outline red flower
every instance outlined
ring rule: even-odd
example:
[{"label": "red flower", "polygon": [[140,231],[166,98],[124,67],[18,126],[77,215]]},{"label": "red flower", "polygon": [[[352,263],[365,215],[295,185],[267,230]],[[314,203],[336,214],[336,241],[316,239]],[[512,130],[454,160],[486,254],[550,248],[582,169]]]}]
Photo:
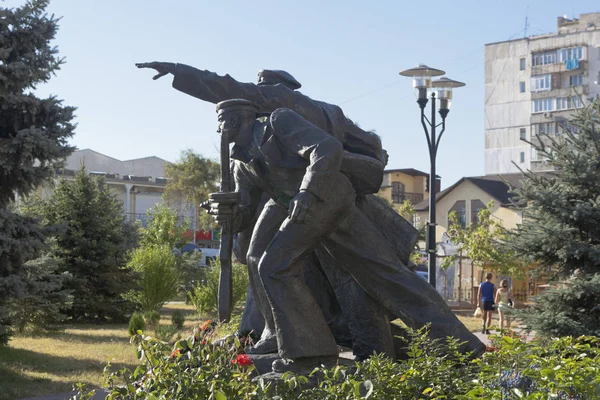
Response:
[{"label": "red flower", "polygon": [[489,352],[493,352],[497,351],[497,348],[493,346],[486,346],[486,351]]},{"label": "red flower", "polygon": [[171,353],[170,358],[175,358],[177,356],[181,355],[181,353],[180,349],[176,349]]},{"label": "red flower", "polygon": [[241,354],[237,356],[237,358],[232,360],[231,362],[232,364],[236,364],[245,367],[247,367],[253,364],[252,360],[251,359],[248,355],[244,354]]},{"label": "red flower", "polygon": [[202,325],[201,329],[202,331],[206,331],[212,328],[212,320],[208,320]]}]

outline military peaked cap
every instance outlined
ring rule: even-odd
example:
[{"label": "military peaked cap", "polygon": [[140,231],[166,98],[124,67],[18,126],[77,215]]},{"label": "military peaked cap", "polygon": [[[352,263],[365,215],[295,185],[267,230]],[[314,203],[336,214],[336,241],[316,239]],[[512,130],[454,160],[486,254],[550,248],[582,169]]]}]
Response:
[{"label": "military peaked cap", "polygon": [[280,83],[294,90],[300,89],[302,85],[290,74],[288,72],[281,70],[275,70],[261,69],[258,74],[258,85],[274,85]]}]

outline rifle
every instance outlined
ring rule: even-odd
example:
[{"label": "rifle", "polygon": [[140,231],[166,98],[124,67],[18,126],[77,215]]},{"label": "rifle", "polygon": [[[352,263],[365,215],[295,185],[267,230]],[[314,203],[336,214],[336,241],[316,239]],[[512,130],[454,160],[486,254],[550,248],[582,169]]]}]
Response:
[{"label": "rifle", "polygon": [[240,194],[231,190],[231,174],[230,165],[229,142],[227,132],[221,132],[221,145],[220,149],[221,155],[221,173],[220,192],[208,194],[210,203],[218,203],[219,208],[225,207],[229,207],[231,211],[228,218],[223,219],[220,223],[221,228],[220,247],[219,253],[220,263],[220,276],[218,294],[218,317],[220,322],[228,322],[231,316],[233,304],[232,303],[233,294],[232,279],[232,259],[231,261],[233,242],[233,208],[240,200]]}]

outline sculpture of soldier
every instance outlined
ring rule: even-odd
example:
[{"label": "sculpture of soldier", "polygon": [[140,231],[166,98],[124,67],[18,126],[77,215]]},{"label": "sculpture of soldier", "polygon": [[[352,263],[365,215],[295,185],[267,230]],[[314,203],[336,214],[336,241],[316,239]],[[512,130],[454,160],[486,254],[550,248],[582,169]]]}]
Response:
[{"label": "sculpture of soldier", "polygon": [[252,220],[262,193],[268,193],[270,199],[288,212],[260,216],[253,234],[248,257],[258,259],[258,271],[262,285],[255,281],[258,296],[269,305],[260,304],[265,319],[272,318],[273,331],[266,331],[253,350],[258,353],[269,352],[276,348],[283,361],[273,366],[275,370],[284,370],[296,363],[305,364],[326,357],[337,357],[338,348],[317,303],[304,282],[302,266],[309,254],[321,245],[341,264],[364,290],[392,314],[411,326],[418,327],[430,322],[432,338],[452,336],[466,343],[463,349],[481,352],[483,345],[455,316],[435,289],[406,268],[394,249],[356,205],[356,191],[352,183],[354,177],[346,175],[341,169],[344,153],[341,143],[334,137],[289,109],[276,109],[265,123],[257,120],[259,108],[247,100],[235,99],[218,103],[219,131],[226,133],[234,145],[231,156],[237,164],[236,189],[241,193],[241,202],[232,215],[230,209],[222,209],[219,204],[214,204],[213,213],[219,218],[232,218],[240,231],[245,223]]}]

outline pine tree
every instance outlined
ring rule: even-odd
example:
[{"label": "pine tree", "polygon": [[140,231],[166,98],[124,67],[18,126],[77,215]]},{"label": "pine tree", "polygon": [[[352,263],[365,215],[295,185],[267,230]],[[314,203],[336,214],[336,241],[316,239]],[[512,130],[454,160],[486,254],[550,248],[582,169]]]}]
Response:
[{"label": "pine tree", "polygon": [[[588,301],[600,292],[598,275],[600,271],[600,101],[596,99],[578,111],[564,128],[560,139],[547,135],[539,136],[533,145],[555,170],[555,174],[535,174],[527,172],[521,188],[515,191],[517,206],[523,214],[523,223],[509,235],[509,246],[527,260],[538,265],[538,270],[553,273],[559,280],[555,289],[545,292],[537,298],[535,307],[521,315],[528,326],[542,334],[582,334],[600,331],[600,312],[595,301]],[[588,325],[586,329],[572,329],[568,327],[582,327]]]},{"label": "pine tree", "polygon": [[131,309],[131,305],[123,300],[122,296],[133,287],[133,272],[126,267],[127,259],[127,252],[135,246],[137,240],[132,235],[133,231],[125,221],[122,203],[110,189],[102,177],[90,176],[83,167],[76,175],[73,181],[62,180],[58,184],[44,211],[46,223],[50,225],[64,224],[64,229],[56,237],[56,250],[54,255],[61,261],[62,272],[68,272],[73,276],[67,287],[73,291],[73,306],[67,313],[76,320],[124,320]]},{"label": "pine tree", "polygon": [[8,299],[17,299],[25,295],[26,286],[22,278],[22,267],[23,263],[38,256],[43,247],[44,233],[35,218],[16,214],[12,203],[16,196],[27,195],[34,188],[49,179],[63,160],[73,149],[65,142],[73,135],[74,127],[72,123],[74,108],[65,106],[56,97],[38,98],[33,92],[39,84],[47,82],[63,63],[56,48],[49,45],[58,30],[57,19],[46,14],[47,0],[31,0],[21,7],[11,8],[0,7],[0,312],[0,345],[6,343],[11,335]]},{"label": "pine tree", "polygon": [[43,329],[54,323],[64,320],[65,316],[61,311],[69,308],[72,297],[69,290],[65,289],[66,284],[71,276],[67,273],[57,273],[59,266],[58,261],[49,255],[45,255],[39,258],[24,263],[22,276],[25,286],[25,295],[11,302],[11,312],[15,326],[18,332],[23,332],[28,326],[37,329]]}]

